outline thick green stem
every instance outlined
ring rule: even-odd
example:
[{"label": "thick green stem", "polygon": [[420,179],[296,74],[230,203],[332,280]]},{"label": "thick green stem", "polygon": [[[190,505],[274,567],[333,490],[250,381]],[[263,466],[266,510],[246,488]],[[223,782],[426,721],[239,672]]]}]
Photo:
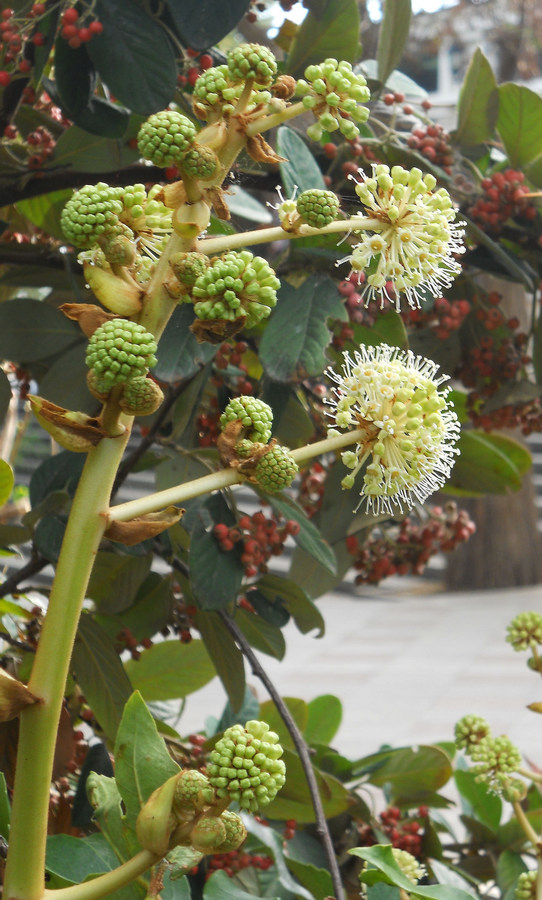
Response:
[{"label": "thick green stem", "polygon": [[[219,471],[189,482],[112,507],[109,512],[109,521],[127,522],[136,517],[161,510],[170,505],[181,503],[198,496],[242,482],[246,479],[234,468]],[[291,455],[299,464],[322,454],[339,450],[358,442],[363,443],[367,437],[366,428],[361,428],[322,440],[291,451]]]},{"label": "thick green stem", "polygon": [[127,885],[159,861],[159,857],[146,850],[142,850],[139,854],[117,868],[82,884],[54,890],[45,890],[44,900],[85,900],[97,900]]},{"label": "thick green stem", "polygon": [[4,897],[20,900],[40,900],[44,894],[45,848],[51,779],[57,732],[71,656],[81,609],[95,556],[106,525],[106,517],[112,484],[129,435],[129,427],[122,437],[103,440],[88,456],[73,503],[59,559],[55,578],[28,688],[41,701],[23,710],[20,715],[20,727]]},{"label": "thick green stem", "polygon": [[515,815],[527,839],[532,843],[535,850],[538,850],[539,844],[539,837],[527,818],[524,811],[519,802],[514,802],[513,805]]},{"label": "thick green stem", "polygon": [[258,118],[248,125],[246,129],[247,136],[251,136],[268,130],[307,112],[302,102],[297,102],[276,113],[270,114],[264,117]]}]

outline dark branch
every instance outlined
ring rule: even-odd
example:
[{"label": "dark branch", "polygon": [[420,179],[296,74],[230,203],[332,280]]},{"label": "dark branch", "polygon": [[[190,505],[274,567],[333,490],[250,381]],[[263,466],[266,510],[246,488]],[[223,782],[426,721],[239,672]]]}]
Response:
[{"label": "dark branch", "polygon": [[33,575],[39,572],[48,565],[50,561],[39,554],[36,554],[20,569],[8,577],[4,582],[0,584],[0,598],[16,592],[19,585]]},{"label": "dark branch", "polygon": [[27,643],[18,640],[14,638],[8,633],[4,631],[0,631],[0,638],[11,646],[24,652],[36,653],[35,647]]},{"label": "dark branch", "polygon": [[280,696],[273,683],[259,662],[246,638],[230,616],[225,610],[220,610],[218,614],[250,664],[253,674],[261,680],[273,701],[291,736],[299,756],[307,781],[316,818],[316,831],[322,844],[327,857],[334,888],[336,900],[346,900],[335,852],[326,820],[325,815],[307,745],[289,710]]}]

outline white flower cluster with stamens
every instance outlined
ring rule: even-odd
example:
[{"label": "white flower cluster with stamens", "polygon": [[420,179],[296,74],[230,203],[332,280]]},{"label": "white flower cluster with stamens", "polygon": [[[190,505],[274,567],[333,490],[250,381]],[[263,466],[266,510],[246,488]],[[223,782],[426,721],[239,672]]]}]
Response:
[{"label": "white flower cluster with stamens", "polygon": [[341,374],[329,369],[326,374],[335,382],[334,399],[326,402],[334,408],[329,414],[333,420],[332,429],[363,429],[366,435],[353,449],[342,452],[342,461],[351,472],[342,480],[342,488],[353,488],[357,475],[367,461],[360,493],[367,510],[375,515],[390,514],[412,508],[415,502],[422,503],[447,480],[458,452],[456,445],[460,432],[458,419],[447,399],[449,388],[438,389],[448,376],[437,374],[439,365],[420,356],[384,344],[377,347],[363,345],[353,358],[346,351]]},{"label": "white flower cluster with stamens", "polygon": [[444,187],[433,193],[437,180],[430,174],[425,175],[417,168],[407,170],[399,166],[390,167],[383,165],[372,165],[372,177],[367,176],[360,168],[358,178],[350,176],[356,182],[355,191],[365,209],[359,231],[354,227],[351,231],[362,239],[353,246],[352,254],[340,261],[350,263],[353,272],[366,273],[366,284],[364,294],[368,302],[376,297],[390,299],[387,286],[391,284],[399,310],[399,294],[404,293],[411,308],[418,308],[425,291],[439,298],[461,270],[460,264],[452,255],[464,252],[462,223],[455,223],[456,212],[449,194]]}]

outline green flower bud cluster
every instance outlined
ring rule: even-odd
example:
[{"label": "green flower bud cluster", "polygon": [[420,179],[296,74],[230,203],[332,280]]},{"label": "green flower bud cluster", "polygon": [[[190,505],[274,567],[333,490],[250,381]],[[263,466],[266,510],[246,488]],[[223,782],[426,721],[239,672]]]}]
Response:
[{"label": "green flower bud cluster", "polygon": [[273,82],[277,73],[277,64],[274,55],[270,49],[262,45],[251,43],[246,43],[238,46],[229,51],[227,57],[227,65],[232,81],[243,81],[252,80],[262,87],[269,87]]},{"label": "green flower bud cluster", "polygon": [[256,466],[253,475],[258,484],[267,491],[273,493],[280,491],[291,485],[298,471],[298,467],[288,448],[276,444],[270,447],[267,453],[261,457]]},{"label": "green flower bud cluster", "polygon": [[523,872],[519,875],[517,885],[515,891],[515,900],[536,900],[537,892],[537,870],[532,870],[527,872]]},{"label": "green flower bud cluster", "polygon": [[476,781],[485,783],[493,792],[501,794],[511,802],[522,799],[526,794],[526,785],[520,779],[510,777],[520,769],[522,762],[521,753],[505,734],[494,738],[486,720],[478,716],[466,715],[455,726],[455,742],[457,747],[471,757],[473,764],[471,770],[476,777]]},{"label": "green flower bud cluster", "polygon": [[249,721],[244,728],[240,725],[235,725],[227,729],[210,754],[208,769],[210,783],[214,786],[218,797],[238,802],[240,807],[254,812],[259,808],[271,802],[285,782],[285,765],[281,758],[283,750],[278,741],[278,735],[271,731],[266,723],[258,721]]},{"label": "green flower bud cluster", "polygon": [[82,249],[89,249],[96,244],[100,236],[113,233],[118,224],[122,209],[122,199],[123,189],[110,186],[103,182],[93,185],[87,185],[74,193],[63,209],[60,222],[62,230],[66,238],[76,247]]},{"label": "green flower bud cluster", "polygon": [[211,260],[211,265],[197,279],[191,291],[196,316],[201,319],[221,319],[231,321],[245,317],[247,329],[253,327],[270,314],[271,308],[275,306],[277,301],[276,292],[281,284],[266,260],[247,251],[238,252],[232,251]]},{"label": "green flower bud cluster", "polygon": [[455,742],[458,749],[464,749],[468,753],[482,740],[491,734],[489,723],[482,717],[474,715],[466,715],[457,722],[455,728]]},{"label": "green flower bud cluster", "polygon": [[175,253],[170,259],[170,265],[175,276],[182,285],[189,288],[193,287],[199,277],[205,273],[210,264],[210,260],[205,254],[195,251]]},{"label": "green flower bud cluster", "polygon": [[151,115],[141,127],[138,134],[138,148],[142,156],[157,166],[164,167],[176,164],[190,148],[197,133],[194,125],[186,116],[175,110],[164,110],[164,111]]},{"label": "green flower bud cluster", "polygon": [[265,444],[270,440],[272,430],[273,414],[271,409],[266,403],[251,396],[242,396],[230,400],[220,418],[220,424],[223,430],[231,422],[240,420],[245,430],[245,439],[251,442],[259,442]]},{"label": "green flower bud cluster", "polygon": [[319,189],[310,189],[302,192],[297,199],[296,204],[296,209],[303,222],[312,227],[317,228],[322,228],[338,218],[340,206],[338,197],[333,192]]},{"label": "green flower bud cluster", "polygon": [[511,622],[507,628],[507,635],[506,639],[512,646],[516,652],[533,649],[534,646],[542,644],[542,615],[536,612],[531,611],[518,614]]},{"label": "green flower bud cluster", "polygon": [[219,165],[219,160],[212,148],[204,145],[197,145],[187,152],[180,162],[180,167],[183,173],[191,177],[206,181],[213,177],[217,172]]},{"label": "green flower bud cluster", "polygon": [[407,879],[415,884],[427,874],[425,867],[419,863],[417,859],[410,852],[392,846],[392,853],[395,861]]},{"label": "green flower bud cluster", "polygon": [[86,364],[93,371],[98,383],[110,391],[114,385],[122,384],[146,375],[149,369],[157,363],[155,355],[157,347],[153,335],[147,332],[142,325],[126,319],[117,318],[107,321],[98,327],[90,339],[86,354]]},{"label": "green flower bud cluster", "polygon": [[302,101],[305,108],[312,111],[318,120],[306,130],[311,139],[319,141],[324,133],[339,130],[348,141],[358,136],[360,132],[358,125],[368,120],[369,110],[362,105],[370,99],[370,92],[364,77],[354,72],[350,63],[329,58],[321,64],[309,66],[305,71],[305,78],[297,81],[296,94],[302,97]]},{"label": "green flower bud cluster", "polygon": [[119,402],[119,406],[125,413],[135,416],[144,416],[153,414],[162,404],[164,397],[162,390],[151,378],[145,377],[135,377],[127,382],[124,386]]}]

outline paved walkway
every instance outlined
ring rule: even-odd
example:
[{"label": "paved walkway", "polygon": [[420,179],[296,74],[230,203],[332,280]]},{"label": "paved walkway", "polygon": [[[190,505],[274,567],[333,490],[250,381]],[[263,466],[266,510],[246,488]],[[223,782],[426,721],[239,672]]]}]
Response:
[{"label": "paved walkway", "polygon": [[[541,678],[526,667],[527,653],[515,653],[505,640],[506,626],[517,613],[527,610],[542,610],[542,586],[512,590],[452,594],[437,590],[439,586],[399,579],[369,596],[351,598],[339,593],[318,601],[328,629],[322,640],[299,634],[291,622],[286,629],[287,652],[283,662],[258,654],[283,696],[298,696],[308,701],[325,692],[337,695],[344,707],[343,722],[333,745],[342,753],[353,758],[376,751],[383,743],[395,746],[453,739],[454,724],[463,714],[474,713],[487,717],[495,734],[507,733],[527,757],[542,767],[542,717],[526,709],[528,703],[542,700]],[[206,715],[219,715],[226,696],[217,679],[201,691],[189,697],[179,726],[184,734],[201,727]],[[263,687],[251,675],[248,680],[262,700],[267,698]]]}]

